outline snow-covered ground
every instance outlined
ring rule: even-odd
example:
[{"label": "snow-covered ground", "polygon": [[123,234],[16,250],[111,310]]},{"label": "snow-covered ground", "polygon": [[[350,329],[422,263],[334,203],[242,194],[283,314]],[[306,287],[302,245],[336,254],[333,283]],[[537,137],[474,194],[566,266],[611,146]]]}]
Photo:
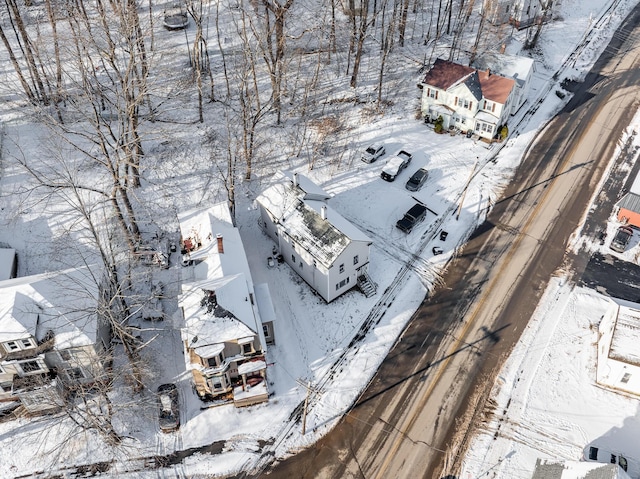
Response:
[{"label": "snow-covered ground", "polygon": [[[561,100],[552,93],[558,87],[552,78],[578,78],[584,75],[635,1],[623,1],[595,31],[591,28],[612,1],[563,0],[557,19],[545,27],[535,57],[538,63],[529,102],[514,120],[513,136],[502,145],[489,146],[461,136],[437,135],[415,118],[417,99],[416,78],[405,76],[407,101],[351,127],[351,151],[346,154],[347,166],[322,161],[312,169],[284,158],[274,166],[297,169],[332,193],[331,205],[373,239],[369,272],[378,287],[378,295],[367,299],[355,290],[327,305],[286,265],[268,269],[266,259],[271,254],[272,244],[259,227],[255,198],[268,184],[272,172],[264,169],[255,181],[241,185],[236,215],[255,284],[268,282],[277,317],[275,332],[277,345],[268,349],[268,378],[273,395],[269,402],[241,410],[230,406],[205,409],[191,389],[189,375],[185,371],[179,335],[180,320],[175,301],[163,300],[174,320],[149,325],[142,339],[153,339],[146,348],[151,380],[147,400],[158,383],[175,381],[181,389],[182,425],[178,433],[164,435],[158,431],[154,407],[120,410],[115,425],[128,437],[118,450],[107,448],[98,437],[86,432],[66,442],[64,449],[57,447],[61,438],[68,438],[66,421],[22,419],[0,423],[0,476],[9,478],[37,471],[53,471],[66,465],[116,460],[117,477],[156,477],[156,472],[126,472],[141,466],[134,459],[200,447],[219,441],[223,450],[217,454],[197,453],[186,458],[181,465],[166,469],[166,478],[181,474],[190,477],[230,473],[259,464],[266,451],[281,457],[309,445],[329,430],[367,383],[448,260],[497,197],[535,135],[561,106]],[[579,459],[583,446],[634,414],[622,398],[610,399],[612,406],[599,413],[602,420],[583,425],[569,402],[572,396],[582,398],[581,379],[593,368],[591,348],[595,332],[589,329],[607,302],[588,290],[571,291],[560,279],[551,287],[514,358],[502,376],[505,389],[495,391],[502,396],[526,393],[511,439],[490,444],[491,432],[480,438],[465,463],[465,478],[477,477],[489,470],[504,477],[525,477],[533,468],[530,461],[545,451]],[[9,243],[20,252],[20,275],[39,273],[72,260],[63,254],[67,213],[61,206],[47,204],[45,212],[28,203],[29,192],[18,188],[25,178],[17,168],[6,161],[0,186],[2,211],[0,241]],[[168,231],[177,231],[175,212],[179,207],[203,206],[218,201],[197,178],[200,166],[194,162],[191,175],[174,175],[185,157],[168,157],[157,173],[158,184],[149,184],[142,193],[150,205],[167,205],[167,214],[161,220]],[[5,147],[15,155],[42,156],[41,141],[45,136],[30,119],[0,108],[0,116],[5,122]],[[410,168],[391,184],[378,178],[384,159],[369,165],[359,161],[359,152],[372,141],[384,142],[388,155],[401,147],[415,154]],[[408,236],[396,229],[394,223],[414,203],[403,182],[421,165],[431,171],[427,184],[415,195],[436,212]],[[151,273],[167,286],[166,297],[178,292],[181,268],[174,257],[171,268]],[[299,422],[289,420],[292,412],[305,398],[307,382],[312,388],[306,435],[302,435]],[[364,340],[351,349],[347,347],[358,330],[371,314],[377,321]],[[516,31],[506,50],[516,54],[522,45],[522,33]],[[517,441],[524,428],[538,435],[523,445]],[[575,58],[570,56],[573,47],[588,38],[589,42]],[[536,113],[519,122],[528,107],[540,102]],[[534,371],[547,371],[547,382],[536,383]],[[450,233],[444,243],[435,236],[442,228]],[[433,257],[431,246],[442,246],[445,254]],[[168,182],[163,191],[158,187],[163,174]],[[463,189],[473,170],[474,175],[464,196]],[[187,196],[196,204],[180,205]],[[178,141],[189,144],[187,132]],[[553,447],[547,447],[549,435],[555,440]],[[593,391],[594,401],[605,392]],[[526,377],[529,382],[517,382],[517,377]],[[385,304],[384,315],[377,305]]]}]

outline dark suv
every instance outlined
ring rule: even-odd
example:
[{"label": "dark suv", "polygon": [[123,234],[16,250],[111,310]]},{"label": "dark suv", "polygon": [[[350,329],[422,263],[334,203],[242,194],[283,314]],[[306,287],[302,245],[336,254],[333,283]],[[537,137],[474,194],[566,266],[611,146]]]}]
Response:
[{"label": "dark suv", "polygon": [[425,168],[420,168],[415,172],[407,182],[405,186],[407,190],[415,192],[419,190],[423,185],[426,181],[428,177],[428,170]]}]

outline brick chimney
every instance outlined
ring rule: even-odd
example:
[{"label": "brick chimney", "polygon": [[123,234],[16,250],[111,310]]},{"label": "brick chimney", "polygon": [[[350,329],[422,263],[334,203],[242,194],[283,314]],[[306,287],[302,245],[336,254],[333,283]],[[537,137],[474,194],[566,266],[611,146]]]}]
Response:
[{"label": "brick chimney", "polygon": [[218,253],[222,254],[223,252],[224,254],[223,239],[223,238],[221,234],[217,234],[216,239],[217,237],[217,245]]}]

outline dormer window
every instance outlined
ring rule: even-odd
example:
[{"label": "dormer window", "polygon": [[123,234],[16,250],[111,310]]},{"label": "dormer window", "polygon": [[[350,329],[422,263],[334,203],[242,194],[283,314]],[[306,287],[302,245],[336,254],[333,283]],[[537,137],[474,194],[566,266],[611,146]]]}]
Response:
[{"label": "dormer window", "polygon": [[17,340],[9,341],[2,343],[3,347],[8,353],[16,351],[23,350],[36,347],[33,341],[31,338],[24,338]]},{"label": "dormer window", "polygon": [[6,351],[9,352],[20,350],[20,347],[16,341],[10,341],[3,343],[3,345]]},{"label": "dormer window", "polygon": [[247,343],[242,345],[242,351],[243,355],[248,355],[253,353],[253,348],[251,343]]}]

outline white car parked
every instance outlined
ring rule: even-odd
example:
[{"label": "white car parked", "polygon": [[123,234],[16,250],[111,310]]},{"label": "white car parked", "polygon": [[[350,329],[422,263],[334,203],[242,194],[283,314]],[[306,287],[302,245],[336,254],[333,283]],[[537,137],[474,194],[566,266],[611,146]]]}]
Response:
[{"label": "white car parked", "polygon": [[366,148],[366,149],[363,153],[361,158],[363,162],[368,163],[372,163],[385,154],[385,149],[384,145],[378,144],[373,144]]}]

